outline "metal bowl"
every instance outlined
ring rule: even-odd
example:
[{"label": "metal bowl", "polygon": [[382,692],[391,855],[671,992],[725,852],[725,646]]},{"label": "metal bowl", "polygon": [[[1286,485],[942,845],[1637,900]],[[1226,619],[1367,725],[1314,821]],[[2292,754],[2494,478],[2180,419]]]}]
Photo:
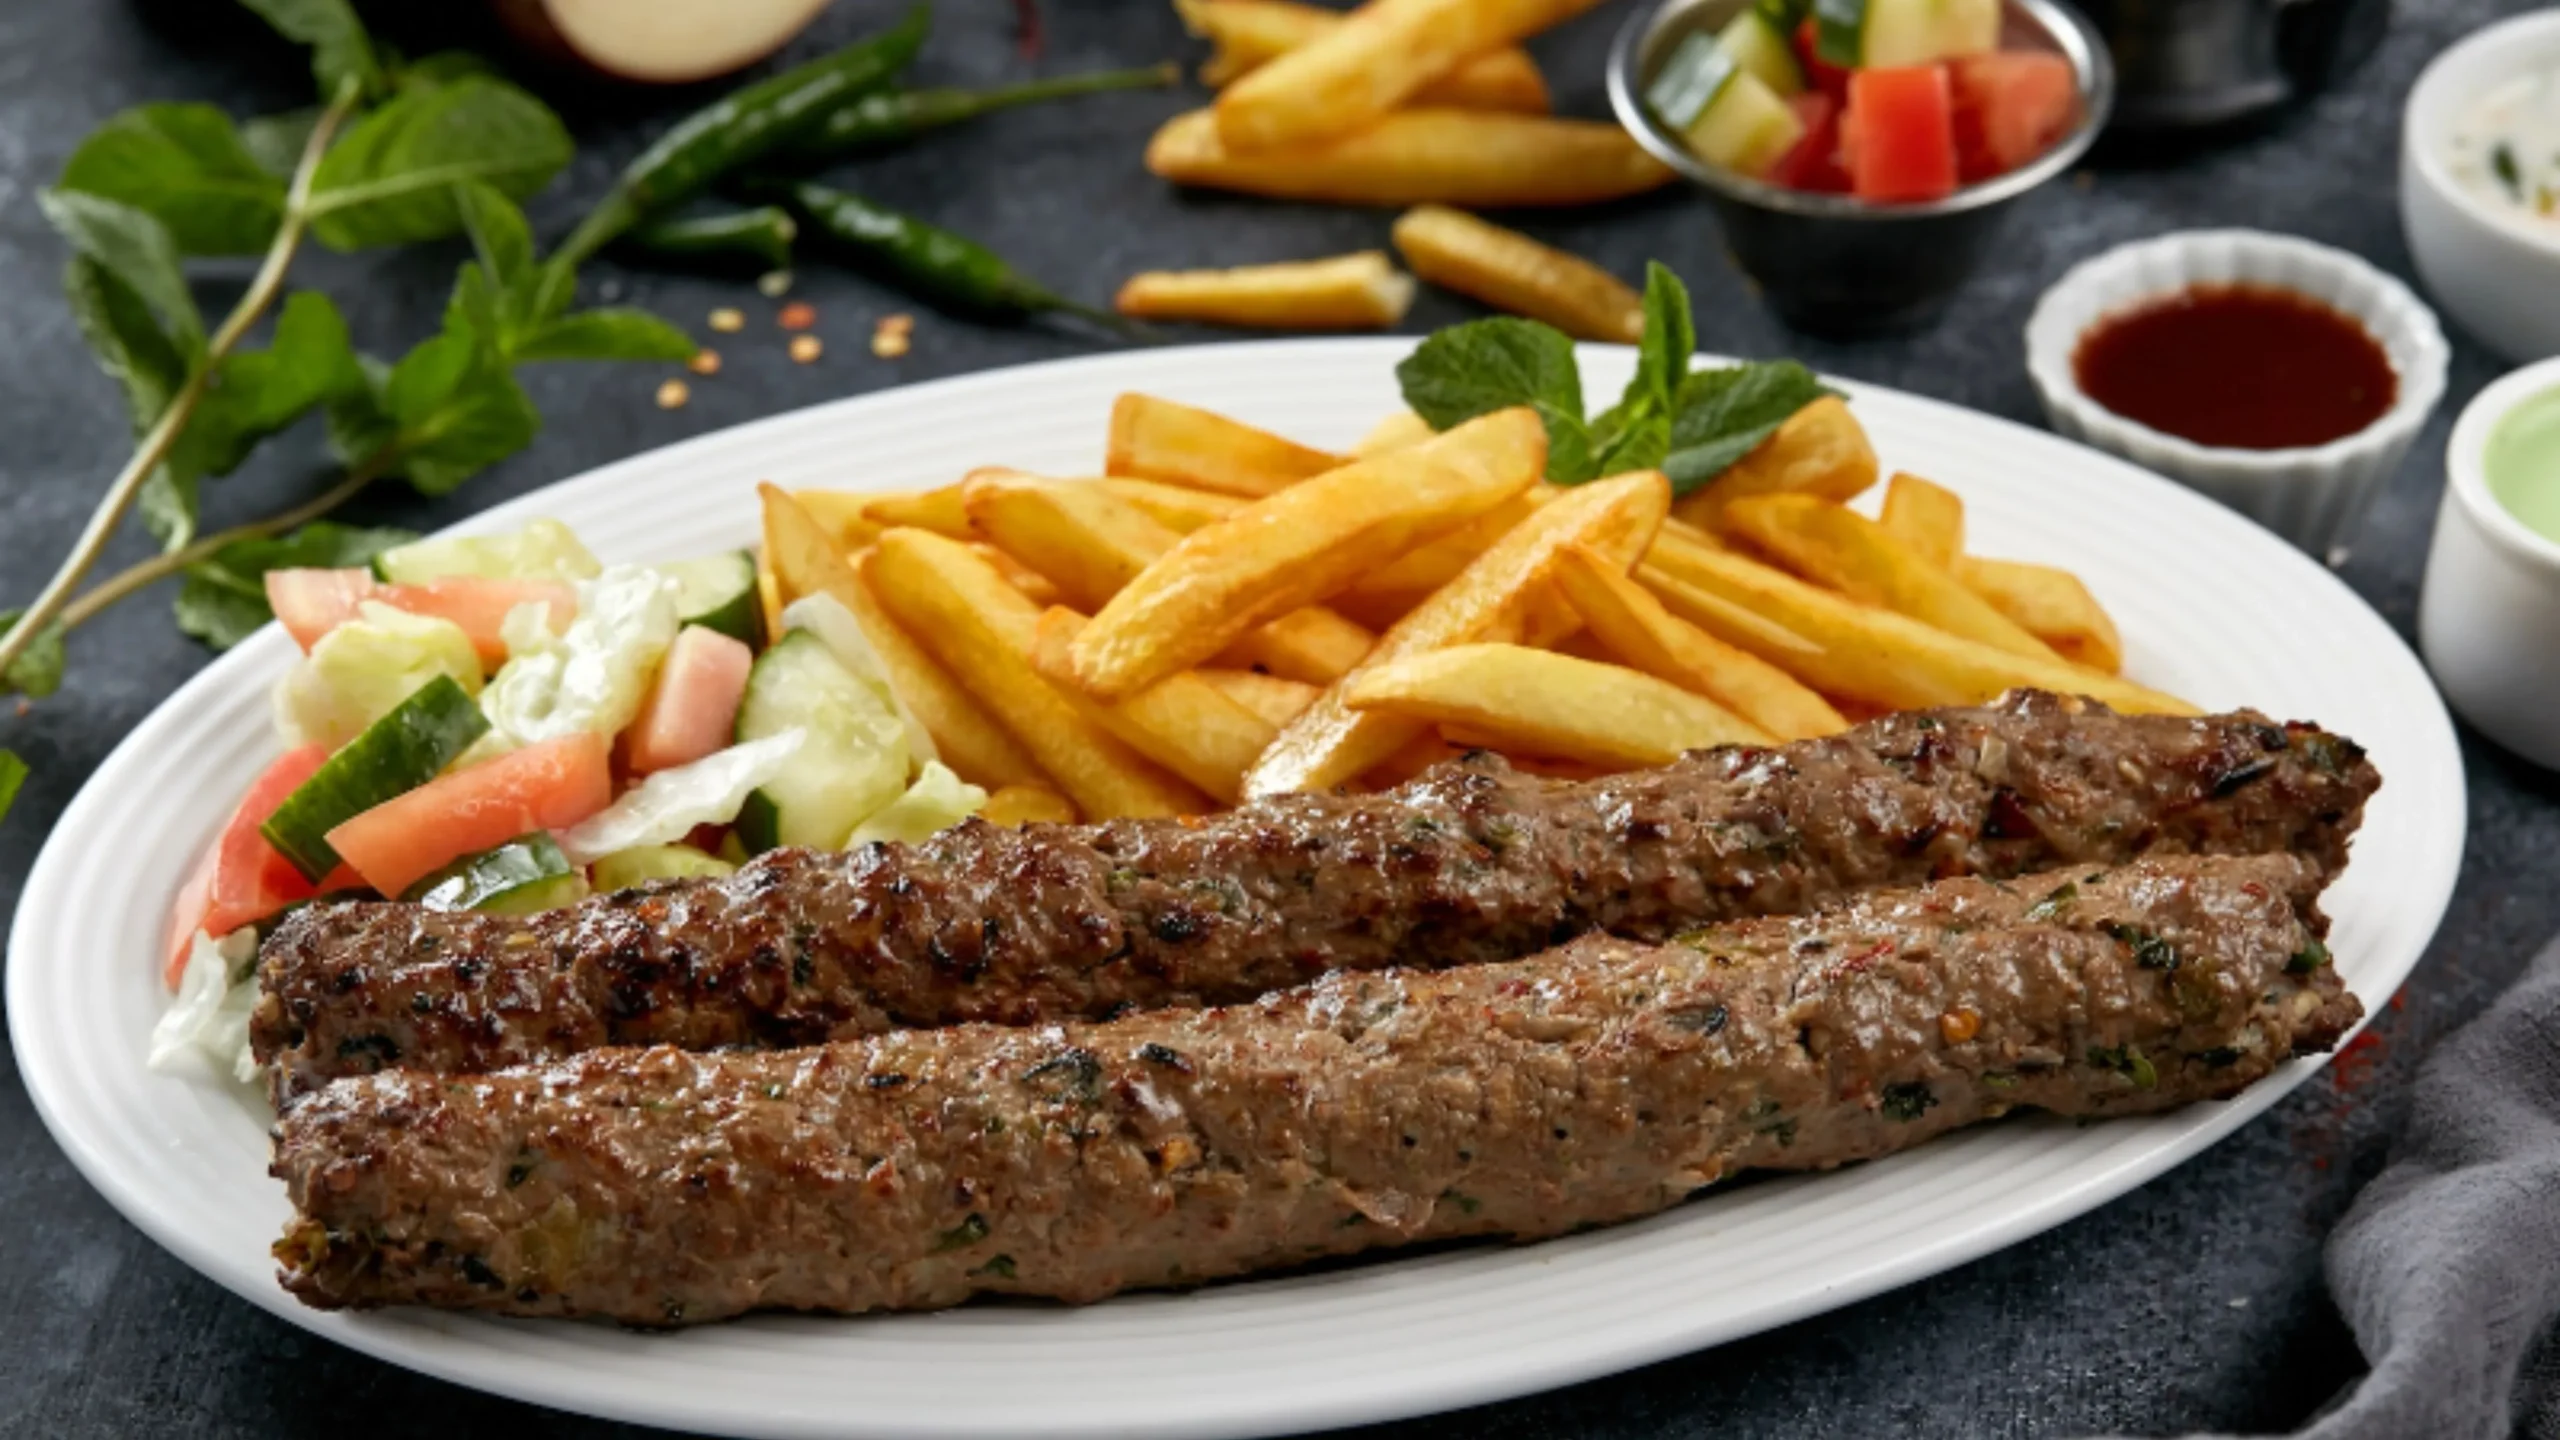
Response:
[{"label": "metal bowl", "polygon": [[1612,45],[1607,82],[1616,116],[1639,144],[1706,193],[1717,211],[1729,249],[1781,318],[1798,329],[1840,335],[1908,328],[1932,320],[1993,245],[2013,200],[2064,172],[2083,155],[2108,119],[2114,96],[2113,68],[2098,35],[2077,12],[2053,0],[2005,0],[2004,41],[2012,48],[2047,48],[2068,58],[2079,79],[2084,114],[2076,130],[2025,167],[1925,204],[1876,204],[1845,196],[1798,191],[1743,177],[1700,160],[1641,101],[1661,62],[1690,33],[1719,28],[1750,0],[1663,0],[1631,17]]}]

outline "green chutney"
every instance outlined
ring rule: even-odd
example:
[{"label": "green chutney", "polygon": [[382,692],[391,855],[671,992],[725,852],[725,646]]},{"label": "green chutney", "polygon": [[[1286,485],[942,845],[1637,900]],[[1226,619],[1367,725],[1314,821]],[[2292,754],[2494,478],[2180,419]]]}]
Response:
[{"label": "green chutney", "polygon": [[2529,529],[2546,538],[2560,543],[2560,387],[2527,398],[2501,417],[2492,430],[2485,447],[2483,466],[2488,487],[2497,500]]}]

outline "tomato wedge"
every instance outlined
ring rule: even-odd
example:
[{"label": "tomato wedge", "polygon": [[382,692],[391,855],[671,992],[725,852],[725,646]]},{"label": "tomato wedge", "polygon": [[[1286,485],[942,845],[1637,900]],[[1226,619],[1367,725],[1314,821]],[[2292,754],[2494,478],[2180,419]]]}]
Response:
[{"label": "tomato wedge", "polygon": [[582,732],[529,746],[471,768],[449,773],[351,818],[327,832],[328,843],[371,886],[385,896],[397,897],[420,879],[453,860],[488,849],[531,831],[567,828],[603,809],[614,797],[607,738]]},{"label": "tomato wedge", "polygon": [[413,614],[449,620],[459,626],[471,640],[484,665],[494,668],[508,657],[501,631],[507,614],[520,604],[543,603],[554,633],[564,629],[576,613],[576,591],[566,583],[456,576],[410,585],[385,585],[361,568],[342,569],[288,569],[269,572],[264,579],[269,604],[290,635],[306,653],[333,628],[356,618],[363,601],[376,601]]},{"label": "tomato wedge", "polygon": [[702,626],[686,626],[672,643],[656,679],[628,733],[626,752],[630,770],[644,774],[691,763],[729,746],[754,654],[742,641]]},{"label": "tomato wedge", "polygon": [[320,892],[320,888],[307,879],[259,834],[259,826],[328,758],[327,747],[314,745],[296,749],[275,760],[253,783],[180,892],[170,914],[164,982],[176,989],[196,932],[218,936],[273,915]]},{"label": "tomato wedge", "polygon": [[1946,67],[1934,65],[1865,69],[1850,74],[1842,133],[1842,149],[1854,194],[1863,199],[1882,202],[1923,202],[1942,198],[1955,190],[1958,176],[1955,154],[1951,91]]},{"label": "tomato wedge", "polygon": [[356,617],[361,601],[378,597],[381,587],[368,570],[357,568],[296,568],[271,570],[264,576],[264,587],[270,608],[297,645],[306,653],[330,630]]}]

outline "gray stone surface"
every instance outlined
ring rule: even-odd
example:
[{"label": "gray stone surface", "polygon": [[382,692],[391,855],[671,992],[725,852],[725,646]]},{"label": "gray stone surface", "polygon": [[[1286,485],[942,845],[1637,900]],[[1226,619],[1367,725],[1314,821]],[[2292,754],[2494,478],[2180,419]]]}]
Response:
[{"label": "gray stone surface", "polygon": [[[2545,859],[2560,842],[2554,782],[2467,738],[2472,834],[2452,917],[2407,992],[2387,1003],[2361,1086],[2322,1078],[2199,1160],[2074,1224],[1939,1278],[1760,1338],[1533,1399],[1376,1431],[1401,1437],[1970,1437],[2291,1427],[2361,1369],[2321,1285],[2320,1240],[2383,1156],[2415,1058],[2499,991],[2560,918]],[[0,1350],[0,1434],[59,1437],[540,1434],[641,1434],[501,1401],[412,1375],[313,1340],[203,1282],[124,1223],[74,1172],[35,1117],[14,1066],[0,1066]],[[1779,355],[2032,421],[2018,332],[2035,294],[2070,263],[2116,241],[2189,225],[2252,224],[2335,242],[2406,274],[2391,189],[2400,97],[2427,56],[2510,5],[2457,0],[2404,6],[2381,53],[2336,92],[2262,135],[2181,164],[2076,175],[2025,204],[2004,257],[1933,331],[1889,342],[1812,344],[1779,331],[1722,258],[1704,207],[1679,194],[1526,224],[1627,274],[1650,255],[1674,264],[1696,292],[1703,344],[1742,355]],[[126,449],[120,405],[83,356],[54,284],[62,256],[31,201],[80,137],[111,110],[148,99],[193,97],[252,112],[305,102],[301,65],[215,4],[7,3],[0,17],[0,600],[32,594]],[[1149,94],[1010,116],[857,167],[860,188],[980,237],[1065,291],[1099,301],[1131,270],[1319,254],[1384,243],[1384,216],[1169,193],[1137,165],[1143,137],[1187,98]],[[799,294],[819,306],[827,359],[794,367],[771,331],[721,341],[729,366],[681,412],[657,411],[648,370],[552,367],[532,381],[549,426],[538,445],[440,503],[378,496],[365,517],[429,527],[600,463],[729,424],[853,392],[1091,349],[1094,338],[1067,328],[987,328],[922,311],[913,355],[892,365],[866,353],[871,320],[916,305],[860,279],[808,266]],[[0,834],[0,921],[6,921],[45,831],[110,746],[206,659],[174,630],[156,593],[79,633],[65,691],[0,728],[37,772]],[[2410,627],[2449,418],[2498,368],[2460,341],[2447,404],[2367,526],[2346,578],[2405,634]],[[361,344],[396,349],[431,324],[460,253],[450,246],[356,261],[318,255],[296,273],[347,305]],[[1191,52],[1157,0],[1049,0],[1051,71]],[[562,95],[587,152],[535,212],[552,235],[681,98]],[[1022,74],[1001,0],[950,0],[920,73],[944,81]],[[296,432],[213,493],[215,519],[260,514],[325,481],[317,436]],[[1568,110],[1600,115],[1599,58],[1621,2],[1538,44]],[[591,280],[688,324],[721,302],[765,309],[738,285],[598,266]],[[843,0],[811,47],[885,22],[888,0]],[[1429,294],[1411,317],[1417,330],[1465,317],[1465,302]]]}]

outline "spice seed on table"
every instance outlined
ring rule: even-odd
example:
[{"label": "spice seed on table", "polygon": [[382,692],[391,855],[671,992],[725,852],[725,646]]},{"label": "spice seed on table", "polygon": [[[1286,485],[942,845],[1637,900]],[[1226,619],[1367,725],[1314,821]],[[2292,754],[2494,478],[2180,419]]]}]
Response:
[{"label": "spice seed on table", "polygon": [[683,407],[690,400],[690,388],[682,379],[670,378],[662,383],[656,393],[656,403],[660,409],[671,410]]},{"label": "spice seed on table", "polygon": [[722,363],[722,358],[716,350],[704,348],[699,350],[686,362],[689,369],[698,375],[711,376],[719,373]]},{"label": "spice seed on table", "polygon": [[743,312],[735,307],[718,307],[709,312],[707,323],[713,331],[723,333],[736,333],[744,330],[745,320]]},{"label": "spice seed on table", "polygon": [[782,307],[777,316],[777,324],[786,331],[805,331],[813,327],[817,318],[815,307],[804,301],[794,301]]},{"label": "spice seed on table", "polygon": [[793,337],[788,348],[789,355],[793,362],[805,365],[815,362],[823,354],[823,344],[818,336],[804,334]]}]

